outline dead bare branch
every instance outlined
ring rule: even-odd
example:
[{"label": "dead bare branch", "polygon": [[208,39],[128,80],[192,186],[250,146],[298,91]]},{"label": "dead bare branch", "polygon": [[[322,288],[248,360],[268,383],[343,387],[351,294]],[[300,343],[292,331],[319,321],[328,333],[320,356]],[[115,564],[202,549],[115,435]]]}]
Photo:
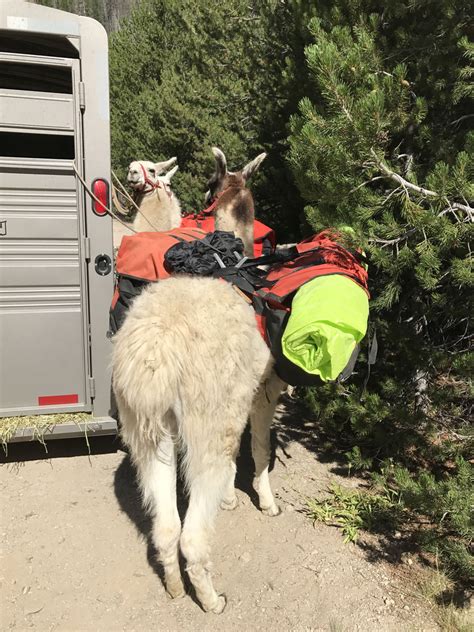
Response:
[{"label": "dead bare branch", "polygon": [[376,237],[369,239],[369,243],[376,243],[383,244],[382,248],[388,245],[395,245],[400,243],[408,238],[412,234],[417,231],[414,228],[409,230],[404,234],[396,238],[389,240],[383,239]]},{"label": "dead bare branch", "polygon": [[375,151],[372,148],[371,153],[374,158],[376,166],[381,170],[383,174],[404,188],[406,192],[412,191],[424,197],[435,198],[441,199],[446,201],[451,209],[456,210],[460,210],[466,213],[471,221],[474,221],[474,208],[457,202],[451,202],[444,196],[436,192],[414,184],[410,182],[397,173],[392,170],[382,161],[378,157]]}]

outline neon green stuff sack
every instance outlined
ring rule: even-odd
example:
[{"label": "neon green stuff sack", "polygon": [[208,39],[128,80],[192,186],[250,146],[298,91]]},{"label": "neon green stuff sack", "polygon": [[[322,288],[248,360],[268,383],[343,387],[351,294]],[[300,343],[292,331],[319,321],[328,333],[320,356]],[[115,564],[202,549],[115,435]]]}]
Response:
[{"label": "neon green stuff sack", "polygon": [[368,297],[365,291],[355,282],[343,275],[334,274],[316,278],[306,283],[298,290],[293,298],[291,312],[282,337],[281,343],[283,356],[309,374],[318,375],[323,382],[336,380],[348,363],[356,346],[366,334],[369,311]]}]

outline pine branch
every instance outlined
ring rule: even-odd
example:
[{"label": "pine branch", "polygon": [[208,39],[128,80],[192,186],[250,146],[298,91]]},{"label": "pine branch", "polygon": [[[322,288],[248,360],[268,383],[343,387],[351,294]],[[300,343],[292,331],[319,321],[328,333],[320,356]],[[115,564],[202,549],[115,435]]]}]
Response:
[{"label": "pine branch", "polygon": [[474,221],[474,208],[457,202],[451,202],[445,197],[436,192],[414,184],[410,182],[392,170],[382,161],[378,157],[375,151],[372,148],[371,153],[375,160],[375,164],[382,172],[385,176],[402,186],[405,190],[414,192],[425,197],[444,199],[448,204],[450,209],[455,210],[460,210],[466,213],[471,221]]}]

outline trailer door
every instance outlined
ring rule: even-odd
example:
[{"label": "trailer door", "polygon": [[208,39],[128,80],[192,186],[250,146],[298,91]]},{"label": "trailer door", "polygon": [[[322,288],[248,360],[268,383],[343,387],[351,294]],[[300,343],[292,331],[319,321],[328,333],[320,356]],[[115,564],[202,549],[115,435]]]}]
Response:
[{"label": "trailer door", "polygon": [[0,52],[0,375],[0,416],[49,413],[59,410],[92,410],[89,386],[89,352],[88,335],[86,255],[83,197],[78,188],[73,168],[75,162],[81,171],[82,153],[80,60]]}]

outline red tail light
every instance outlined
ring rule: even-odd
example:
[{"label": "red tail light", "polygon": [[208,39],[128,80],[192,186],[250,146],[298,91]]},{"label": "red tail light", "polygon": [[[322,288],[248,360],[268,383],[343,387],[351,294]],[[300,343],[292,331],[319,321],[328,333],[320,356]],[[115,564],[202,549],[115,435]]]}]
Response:
[{"label": "red tail light", "polygon": [[109,185],[106,179],[98,178],[93,181],[92,186],[92,191],[95,196],[99,201],[93,200],[92,208],[94,213],[99,216],[103,216],[107,214],[107,208],[109,200]]}]

